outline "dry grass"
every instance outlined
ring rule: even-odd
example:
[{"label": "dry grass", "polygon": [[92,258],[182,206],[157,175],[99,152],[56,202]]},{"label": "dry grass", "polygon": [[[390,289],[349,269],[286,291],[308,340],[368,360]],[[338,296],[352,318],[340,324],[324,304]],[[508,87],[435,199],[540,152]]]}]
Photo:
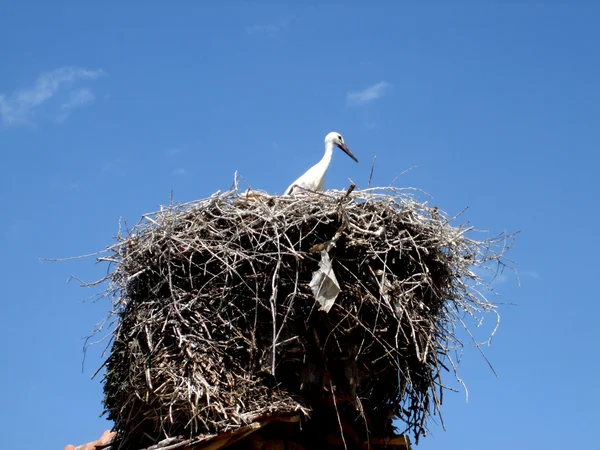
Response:
[{"label": "dry grass", "polygon": [[[283,411],[299,411],[314,418],[306,426],[352,428],[360,438],[393,434],[392,420],[399,417],[416,439],[425,432],[429,415],[440,412],[443,390],[441,372],[454,369],[450,351],[459,344],[455,331],[470,317],[477,322],[488,312],[497,314],[496,307],[482,295],[483,282],[472,270],[496,262],[501,264],[513,236],[501,235],[480,241],[470,238],[471,227],[455,224],[440,211],[415,200],[404,190],[374,188],[345,194],[341,191],[285,197],[240,193],[236,189],[185,205],[173,205],[146,216],[109,248],[110,256],[99,258],[112,264],[105,295],[112,297],[113,344],[105,364],[105,406],[120,436],[121,447],[148,445],[173,436],[193,436],[241,427],[254,416]],[[341,290],[329,312],[320,311],[309,283],[327,249]]]}]

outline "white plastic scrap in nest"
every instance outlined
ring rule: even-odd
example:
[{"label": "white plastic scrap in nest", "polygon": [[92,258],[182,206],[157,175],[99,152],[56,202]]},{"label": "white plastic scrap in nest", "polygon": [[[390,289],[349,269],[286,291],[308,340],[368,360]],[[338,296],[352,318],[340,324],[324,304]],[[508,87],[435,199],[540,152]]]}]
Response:
[{"label": "white plastic scrap in nest", "polygon": [[341,236],[346,226],[345,220],[331,240],[326,243],[318,244],[311,248],[311,253],[317,253],[320,249],[321,258],[319,262],[319,269],[314,272],[310,284],[311,289],[315,298],[320,305],[320,310],[328,313],[332,307],[341,289],[333,270],[331,259],[328,252],[334,247]]},{"label": "white plastic scrap in nest", "polygon": [[314,272],[310,284],[311,289],[315,298],[320,303],[320,310],[328,313],[335,301],[340,291],[340,287],[332,267],[331,260],[327,251],[326,250],[321,252],[321,259],[319,263],[319,269]]}]

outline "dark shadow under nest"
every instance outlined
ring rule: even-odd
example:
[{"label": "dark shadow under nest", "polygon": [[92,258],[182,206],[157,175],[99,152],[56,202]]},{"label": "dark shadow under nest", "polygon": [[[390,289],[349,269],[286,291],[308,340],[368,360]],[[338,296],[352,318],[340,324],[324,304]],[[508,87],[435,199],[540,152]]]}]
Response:
[{"label": "dark shadow under nest", "polygon": [[[458,344],[454,329],[465,315],[479,318],[496,308],[475,289],[482,282],[471,269],[501,262],[510,237],[503,234],[480,242],[468,238],[468,226],[455,226],[439,211],[398,190],[389,188],[281,197],[231,191],[185,205],[174,205],[145,217],[112,247],[110,258],[101,258],[114,264],[107,279],[113,303],[111,318],[116,318],[104,381],[105,407],[119,434],[120,448],[144,448],[168,437],[212,434],[242,427],[254,416],[298,410],[308,419],[302,425],[313,437],[325,430],[343,430],[347,447],[374,436],[394,436],[393,420],[399,420],[416,439],[425,432],[429,415],[439,413],[443,392],[441,372],[455,369],[449,351]],[[331,275],[339,285],[324,308],[317,300],[313,277],[326,259],[331,260]]]}]

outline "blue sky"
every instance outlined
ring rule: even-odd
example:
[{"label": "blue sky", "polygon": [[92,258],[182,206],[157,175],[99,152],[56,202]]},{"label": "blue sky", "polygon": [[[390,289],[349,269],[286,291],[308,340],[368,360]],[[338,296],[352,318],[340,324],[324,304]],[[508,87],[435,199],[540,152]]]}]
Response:
[{"label": "blue sky", "polygon": [[365,188],[373,157],[377,156],[373,184],[386,185],[408,167],[419,166],[398,179],[396,185],[417,187],[433,195],[431,201],[452,215],[469,206],[466,216],[479,230],[522,232],[509,256],[518,262],[521,284],[508,272],[495,283],[501,305],[502,324],[487,354],[499,375],[497,380],[474,348],[467,348],[459,370],[470,391],[468,404],[463,393],[446,395],[443,409],[447,431],[432,422],[432,433],[419,444],[421,449],[596,448],[597,408],[600,399],[597,327],[598,299],[594,292],[598,269],[598,146],[600,142],[600,5],[593,2],[469,2],[449,4],[421,2],[332,3],[318,6],[309,2],[275,2],[258,4],[191,2],[64,2],[21,1],[0,4],[0,187],[5,194],[0,223],[0,273],[4,283],[0,388],[4,402],[0,417],[4,448],[59,448],[96,439],[111,424],[100,418],[102,389],[99,379],[89,380],[101,361],[100,346],[90,351],[82,374],[82,340],[109,309],[105,302],[81,303],[94,292],[65,281],[73,274],[92,281],[107,270],[90,259],[57,264],[37,261],[39,257],[66,257],[94,252],[112,243],[121,216],[135,223],[140,215],[168,202],[172,190],[176,201],[190,201],[230,187],[236,169],[252,187],[277,194],[321,156],[324,135],[331,130],[341,131],[360,164],[337,151],[327,179],[328,187],[345,188],[350,178]]}]

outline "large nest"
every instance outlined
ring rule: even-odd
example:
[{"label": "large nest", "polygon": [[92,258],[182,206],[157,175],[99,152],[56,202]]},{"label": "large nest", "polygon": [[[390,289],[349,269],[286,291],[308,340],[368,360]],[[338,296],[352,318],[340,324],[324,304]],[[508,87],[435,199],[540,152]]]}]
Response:
[{"label": "large nest", "polygon": [[304,425],[316,433],[321,428],[352,429],[357,438],[393,435],[392,419],[400,419],[416,438],[426,431],[426,419],[440,409],[443,388],[440,373],[453,366],[449,351],[458,344],[454,329],[467,315],[479,319],[487,312],[495,312],[495,306],[478,293],[479,279],[472,269],[501,259],[507,247],[505,234],[479,242],[468,237],[469,226],[454,226],[444,214],[401,191],[389,188],[280,197],[231,191],[184,205],[172,205],[146,217],[109,249],[113,268],[108,277],[116,322],[105,377],[105,406],[119,433],[122,448],[147,446],[167,437],[212,434],[242,427],[255,417],[296,410],[311,418]]}]

